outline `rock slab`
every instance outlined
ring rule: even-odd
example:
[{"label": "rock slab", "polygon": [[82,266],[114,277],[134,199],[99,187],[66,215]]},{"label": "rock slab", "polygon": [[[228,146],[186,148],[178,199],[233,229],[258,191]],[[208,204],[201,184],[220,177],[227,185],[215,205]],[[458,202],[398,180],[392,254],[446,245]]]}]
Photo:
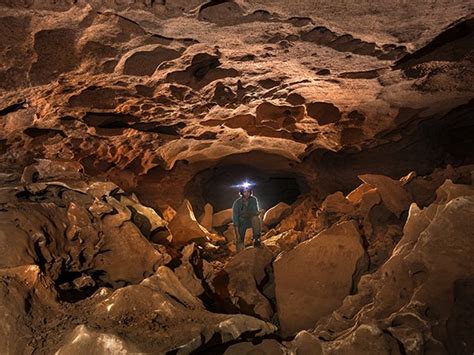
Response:
[{"label": "rock slab", "polygon": [[357,270],[357,264],[364,255],[364,251],[356,224],[353,220],[333,226],[288,252],[282,254],[275,260],[274,265],[276,292],[276,300],[282,335],[287,336],[294,334],[300,330],[313,328],[320,318],[329,314],[340,306],[344,298],[350,294],[353,281],[352,279]]}]

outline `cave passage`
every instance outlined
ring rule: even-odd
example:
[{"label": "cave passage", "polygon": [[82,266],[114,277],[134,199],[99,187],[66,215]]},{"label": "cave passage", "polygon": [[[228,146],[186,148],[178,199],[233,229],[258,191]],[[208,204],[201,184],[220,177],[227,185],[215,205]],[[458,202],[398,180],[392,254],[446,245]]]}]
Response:
[{"label": "cave passage", "polygon": [[280,171],[269,171],[252,166],[240,164],[217,166],[199,172],[186,187],[185,193],[187,197],[199,211],[205,203],[209,203],[214,207],[214,211],[218,211],[231,208],[234,200],[239,197],[239,188],[235,185],[238,185],[245,181],[253,182],[253,193],[257,198],[261,209],[267,210],[280,202],[291,204],[295,202],[300,194],[306,189],[304,179],[290,172]]}]

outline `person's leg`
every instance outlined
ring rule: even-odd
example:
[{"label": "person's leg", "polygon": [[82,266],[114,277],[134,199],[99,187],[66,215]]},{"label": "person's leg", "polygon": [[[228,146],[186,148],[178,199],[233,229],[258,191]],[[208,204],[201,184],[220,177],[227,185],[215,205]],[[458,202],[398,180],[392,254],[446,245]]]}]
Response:
[{"label": "person's leg", "polygon": [[234,225],[235,240],[237,252],[241,250],[243,248],[243,244],[241,243],[240,230],[240,226],[238,225]]},{"label": "person's leg", "polygon": [[261,229],[261,221],[259,217],[260,216],[256,216],[252,217],[251,221],[253,233],[253,245],[257,247],[261,245],[260,243]]},{"label": "person's leg", "polygon": [[247,228],[247,224],[243,221],[242,220],[239,224],[238,230],[237,241],[237,251],[244,249],[245,237],[245,233]]}]

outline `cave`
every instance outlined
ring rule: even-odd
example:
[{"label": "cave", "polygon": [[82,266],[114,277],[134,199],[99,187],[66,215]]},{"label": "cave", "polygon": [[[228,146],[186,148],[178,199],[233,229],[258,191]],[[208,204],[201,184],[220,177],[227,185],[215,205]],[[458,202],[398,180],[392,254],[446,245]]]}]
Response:
[{"label": "cave", "polygon": [[235,155],[222,160],[213,165],[194,174],[184,188],[184,196],[189,199],[198,214],[202,212],[203,206],[207,203],[211,204],[216,212],[231,208],[233,201],[239,197],[239,191],[243,182],[248,181],[252,186],[253,195],[257,197],[260,209],[267,210],[281,202],[291,205],[297,201],[299,196],[309,191],[309,187],[304,175],[292,168],[294,164],[277,156],[260,152]]},{"label": "cave", "polygon": [[[423,354],[473,354],[474,255],[474,4],[465,1],[395,2],[284,0],[194,0],[22,1],[0,0],[0,314],[0,354],[265,354],[366,355]],[[239,193],[248,182],[253,194]]]},{"label": "cave", "polygon": [[267,210],[280,202],[291,204],[295,202],[300,194],[300,186],[296,177],[274,174],[243,165],[232,165],[234,166],[217,167],[198,173],[192,182],[186,188],[186,195],[192,195],[192,191],[201,190],[202,200],[212,205],[218,211],[230,208],[232,204],[232,200],[238,197],[239,186],[244,181],[249,181],[252,185],[253,194],[258,196],[259,204],[260,208]]}]

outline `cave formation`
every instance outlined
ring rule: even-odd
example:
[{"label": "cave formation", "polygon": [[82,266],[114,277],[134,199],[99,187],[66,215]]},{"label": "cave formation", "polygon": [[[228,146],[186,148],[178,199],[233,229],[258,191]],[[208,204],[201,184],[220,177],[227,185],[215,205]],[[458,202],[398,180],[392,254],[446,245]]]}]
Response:
[{"label": "cave formation", "polygon": [[[474,3],[467,1],[405,2],[257,1],[37,0],[22,1],[0,0],[0,314],[0,354],[374,354],[474,354],[474,234],[474,45]],[[261,209],[262,247],[253,246],[249,228],[243,251],[237,251],[231,208],[243,181],[251,181]]]}]

